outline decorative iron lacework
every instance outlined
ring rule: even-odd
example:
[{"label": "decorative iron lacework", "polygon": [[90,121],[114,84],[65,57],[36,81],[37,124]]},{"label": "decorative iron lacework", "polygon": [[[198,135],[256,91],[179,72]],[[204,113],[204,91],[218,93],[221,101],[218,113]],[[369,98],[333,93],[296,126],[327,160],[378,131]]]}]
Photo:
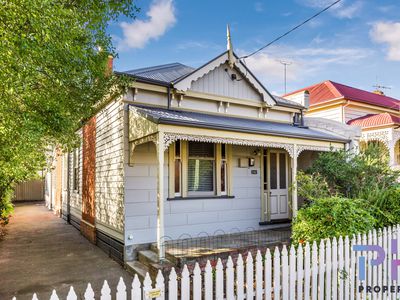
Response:
[{"label": "decorative iron lacework", "polygon": [[295,154],[297,158],[303,151],[316,151],[325,152],[336,151],[341,149],[343,148],[330,146],[331,147],[323,146],[304,145],[298,145],[297,148],[297,150]]},{"label": "decorative iron lacework", "polygon": [[389,138],[390,132],[387,130],[383,130],[385,131],[380,131],[366,132],[362,133],[362,140],[365,141],[380,141],[384,143],[388,148],[389,146]]},{"label": "decorative iron lacework", "polygon": [[134,146],[135,146],[149,142],[153,142],[153,143],[157,144],[157,134],[152,134],[147,136],[146,136],[135,140],[131,142]]},{"label": "decorative iron lacework", "polygon": [[169,133],[164,133],[164,151],[174,142],[178,140],[194,141],[199,142],[219,143],[237,145],[274,148],[278,148],[286,150],[289,154],[291,158],[298,157],[301,152],[306,150],[315,151],[325,151],[337,150],[337,148],[331,147],[318,146],[308,145],[298,145],[296,153],[295,152],[294,144],[271,142],[263,142],[250,140],[215,137],[210,137],[194,135],[181,134]]},{"label": "decorative iron lacework", "polygon": [[400,138],[400,131],[394,130],[392,130],[392,140],[391,142],[393,147],[395,147],[395,146],[398,140],[399,142]]},{"label": "decorative iron lacework", "polygon": [[215,143],[227,144],[248,146],[263,147],[279,148],[284,149],[288,152],[291,157],[293,157],[294,151],[294,145],[292,144],[281,143],[267,142],[263,142],[250,140],[240,139],[225,138],[217,137],[210,137],[194,135],[181,134],[169,133],[164,133],[164,150],[168,148],[172,143],[179,140]]}]

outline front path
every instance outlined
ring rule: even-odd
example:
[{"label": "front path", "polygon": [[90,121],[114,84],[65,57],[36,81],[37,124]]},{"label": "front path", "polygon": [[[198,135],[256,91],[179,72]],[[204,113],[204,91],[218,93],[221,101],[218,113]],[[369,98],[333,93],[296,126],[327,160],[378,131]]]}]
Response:
[{"label": "front path", "polygon": [[63,220],[57,217],[43,205],[33,204],[16,206],[14,214],[6,228],[7,233],[4,239],[0,241],[0,299],[11,299],[13,295],[19,300],[32,299],[32,295],[35,291],[41,300],[49,300],[52,289],[56,289],[58,295],[64,298],[72,284],[78,297],[84,293],[87,283],[90,282],[98,297],[103,281],[107,280],[114,294],[115,288],[121,275],[129,287],[133,279],[120,265],[111,259],[100,249],[86,240],[77,230]]}]

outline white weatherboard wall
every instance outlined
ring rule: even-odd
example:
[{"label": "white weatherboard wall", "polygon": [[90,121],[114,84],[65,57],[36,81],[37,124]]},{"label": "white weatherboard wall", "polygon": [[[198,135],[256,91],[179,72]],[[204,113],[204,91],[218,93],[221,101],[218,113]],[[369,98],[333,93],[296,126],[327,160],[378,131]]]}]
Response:
[{"label": "white weatherboard wall", "polygon": [[372,109],[368,108],[360,107],[349,106],[344,108],[345,116],[345,121],[348,122],[349,120],[357,118],[362,117],[369,114],[376,114],[384,112],[378,108],[376,109]]},{"label": "white weatherboard wall", "polygon": [[[165,200],[165,235],[175,239],[185,233],[195,236],[202,232],[212,234],[218,230],[229,232],[236,228],[242,231],[255,229],[259,229],[261,207],[260,192],[261,187],[259,157],[256,157],[256,166],[252,168],[238,168],[238,161],[240,157],[252,157],[254,148],[242,146],[232,146],[233,156],[232,167],[233,177],[233,199],[215,199]],[[154,144],[149,143],[135,147],[133,166],[126,168],[125,203],[125,245],[131,245],[152,242],[156,242],[157,208],[157,170],[156,149]],[[165,187],[164,195],[168,195],[168,169],[167,164],[164,169]],[[255,170],[258,174],[251,174],[251,170]],[[166,150],[165,155],[165,161],[168,162]],[[133,239],[128,239],[130,235]]]},{"label": "white weatherboard wall", "polygon": [[326,109],[314,112],[307,112],[306,115],[310,117],[316,117],[328,119],[340,122],[343,122],[342,113],[342,108],[340,107],[336,107],[334,108]]},{"label": "white weatherboard wall", "polygon": [[96,116],[96,186],[95,190],[96,204],[95,213],[96,211],[96,227],[117,239],[123,240],[124,214],[124,151],[124,104],[120,101],[113,101],[100,111]]},{"label": "white weatherboard wall", "polygon": [[[70,171],[69,173],[71,186],[70,197],[70,213],[76,218],[80,220],[82,216],[82,165],[83,167],[82,160],[82,145],[81,145],[78,150],[79,154],[78,165],[79,163],[78,169],[79,167],[79,190],[73,190],[73,153],[70,153],[69,157],[70,161]],[[78,134],[82,139],[82,130],[80,129],[78,133]]]},{"label": "white weatherboard wall", "polygon": [[[248,83],[247,79],[240,75],[240,73],[235,70],[232,70],[227,64],[223,64],[212,71],[206,74],[202,77],[197,80],[192,82],[191,86],[191,90],[204,93],[236,98],[244,99],[248,99],[251,101],[259,102],[262,101],[262,97],[258,91]],[[232,80],[230,76],[234,73],[237,77],[237,80]]]}]

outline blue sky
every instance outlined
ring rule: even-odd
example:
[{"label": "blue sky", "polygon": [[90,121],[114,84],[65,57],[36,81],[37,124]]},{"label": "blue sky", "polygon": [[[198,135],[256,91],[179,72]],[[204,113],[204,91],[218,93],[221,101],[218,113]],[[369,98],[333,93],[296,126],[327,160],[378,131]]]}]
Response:
[{"label": "blue sky", "polygon": [[[226,24],[230,23],[233,46],[236,53],[242,55],[252,52],[320,10],[334,0],[239,1],[235,0],[194,1],[184,0],[155,0],[151,1],[137,0],[136,5],[142,9],[135,20],[121,19],[109,25],[109,30],[120,57],[115,60],[115,69],[120,71],[174,62],[180,62],[194,67],[198,67],[226,50]],[[283,67],[278,60],[284,60],[292,63],[288,68],[288,91],[296,89],[329,79],[335,81],[371,91],[376,83],[391,87],[386,94],[400,99],[400,0],[342,0],[340,4],[272,46],[245,60],[248,66],[271,92],[281,95],[284,91],[283,78]]]}]

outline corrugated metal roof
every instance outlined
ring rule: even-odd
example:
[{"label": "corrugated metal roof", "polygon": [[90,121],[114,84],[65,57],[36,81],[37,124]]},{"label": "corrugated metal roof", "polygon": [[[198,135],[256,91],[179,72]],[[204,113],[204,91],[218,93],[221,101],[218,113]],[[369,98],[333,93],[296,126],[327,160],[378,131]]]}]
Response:
[{"label": "corrugated metal roof", "polygon": [[309,91],[310,95],[310,106],[326,102],[330,100],[338,98],[342,98],[355,101],[388,108],[399,110],[400,108],[400,100],[390,97],[359,89],[342,84],[338,83],[329,80],[304,88],[303,88],[285,95],[284,96],[292,95],[305,90]]},{"label": "corrugated metal roof", "polygon": [[286,124],[274,122],[249,119],[240,118],[200,113],[184,111],[170,110],[158,108],[138,106],[130,105],[136,108],[139,113],[153,122],[161,124],[172,124],[204,128],[216,129],[250,133],[265,134],[288,137],[293,137],[318,140],[334,141],[347,142],[347,140],[337,136],[332,135],[305,127],[297,127],[290,124]]},{"label": "corrugated metal roof", "polygon": [[133,75],[137,77],[153,80],[166,83],[170,83],[194,71],[195,69],[189,66],[184,65],[180,63],[172,63],[163,65],[156,66],[143,68],[131,70],[123,72],[119,72],[124,74]]},{"label": "corrugated metal roof", "polygon": [[382,113],[380,114],[369,114],[359,118],[353,119],[347,122],[350,125],[355,125],[363,127],[361,128],[365,128],[376,127],[386,125],[399,125],[400,123],[400,117],[395,116],[388,113]]}]

